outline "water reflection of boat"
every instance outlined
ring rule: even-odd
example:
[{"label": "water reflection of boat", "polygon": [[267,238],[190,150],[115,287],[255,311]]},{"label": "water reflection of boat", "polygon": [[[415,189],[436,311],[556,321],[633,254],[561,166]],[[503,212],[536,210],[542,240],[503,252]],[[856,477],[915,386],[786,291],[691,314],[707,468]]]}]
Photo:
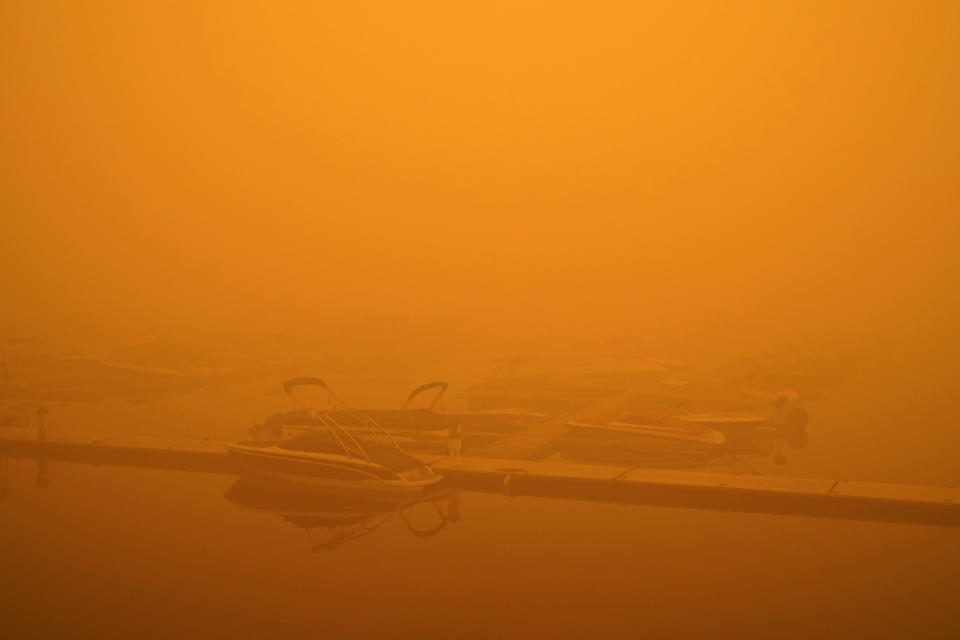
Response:
[{"label": "water reflection of boat", "polygon": [[295,389],[300,386],[311,385],[323,388],[340,401],[350,421],[339,422],[328,412],[300,408],[288,413],[302,416],[307,428],[286,440],[263,440],[229,444],[226,449],[236,457],[246,473],[275,480],[369,493],[422,494],[424,490],[441,481],[441,477],[420,460],[404,452],[388,432],[373,419],[349,409],[321,379],[304,377],[287,380],[283,389],[296,400]]},{"label": "water reflection of boat", "polygon": [[307,532],[311,550],[333,550],[343,544],[365,536],[384,525],[395,516],[399,517],[408,531],[417,537],[428,537],[436,534],[450,522],[459,518],[456,496],[442,489],[430,494],[411,499],[368,498],[316,491],[244,477],[236,481],[224,495],[229,501],[252,510],[273,514]]}]

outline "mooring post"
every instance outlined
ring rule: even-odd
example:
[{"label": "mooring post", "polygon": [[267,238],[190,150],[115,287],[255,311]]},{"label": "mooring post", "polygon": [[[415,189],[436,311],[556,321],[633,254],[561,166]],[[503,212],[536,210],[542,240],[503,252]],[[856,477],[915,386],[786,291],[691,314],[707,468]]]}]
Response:
[{"label": "mooring post", "polygon": [[449,434],[448,449],[452,462],[459,464],[463,443],[461,426],[458,422],[456,425],[450,427]]},{"label": "mooring post", "polygon": [[38,430],[38,435],[37,433],[38,440],[42,441],[47,439],[47,417],[49,414],[49,410],[45,407],[39,407],[36,411]]},{"label": "mooring post", "polygon": [[[47,458],[42,456],[37,458],[37,476],[36,485],[41,488],[47,488],[50,484],[49,464]],[[47,440],[47,418],[50,412],[46,407],[39,407],[36,411],[38,426],[38,431],[37,436],[38,440],[43,441]]]}]

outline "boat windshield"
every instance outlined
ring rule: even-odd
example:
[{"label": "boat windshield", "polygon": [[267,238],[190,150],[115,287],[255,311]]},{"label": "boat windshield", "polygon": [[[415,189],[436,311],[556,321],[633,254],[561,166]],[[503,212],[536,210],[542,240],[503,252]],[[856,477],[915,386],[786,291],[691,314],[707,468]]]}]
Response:
[{"label": "boat windshield", "polygon": [[343,446],[331,429],[312,429],[277,445],[281,448],[294,451],[340,455],[346,455],[357,458],[366,458],[375,463],[397,472],[419,468],[424,465],[420,460],[397,449],[359,434],[351,434],[353,439],[362,447],[363,451],[357,451],[351,447],[346,452]]}]

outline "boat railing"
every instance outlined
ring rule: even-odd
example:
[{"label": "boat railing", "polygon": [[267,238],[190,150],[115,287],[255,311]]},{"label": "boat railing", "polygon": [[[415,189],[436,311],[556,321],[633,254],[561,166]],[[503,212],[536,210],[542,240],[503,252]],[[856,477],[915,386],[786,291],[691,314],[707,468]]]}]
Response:
[{"label": "boat railing", "polygon": [[438,389],[438,391],[429,405],[427,410],[433,410],[435,406],[442,402],[442,399],[448,387],[447,383],[442,381],[436,381],[424,384],[413,390],[400,408],[401,411],[408,408],[416,397],[429,390],[434,389]]},{"label": "boat railing", "polygon": [[[361,457],[370,462],[370,457],[356,438],[345,429],[330,416],[324,412],[318,412],[317,416],[321,423],[327,428],[337,441],[347,455],[353,457]],[[351,450],[351,442],[353,446]],[[355,455],[357,452],[359,456]]]},{"label": "boat railing", "polygon": [[402,450],[399,444],[395,439],[386,429],[370,416],[350,410],[350,414],[357,419],[373,427],[376,439],[384,441],[384,443],[397,449]]},{"label": "boat railing", "polygon": [[[393,436],[381,425],[368,415],[355,411],[322,379],[313,377],[297,377],[286,381],[283,385],[284,391],[293,398],[295,406],[299,399],[293,391],[297,386],[317,386],[328,391],[328,402],[336,401],[350,417],[362,425],[366,425],[372,431],[368,435],[374,440],[401,451],[403,450]],[[340,423],[330,415],[329,411],[317,410],[316,414],[322,424],[330,429],[346,452],[350,454],[350,448],[344,440],[343,435],[355,445],[357,450],[363,458],[369,461],[370,457],[356,438],[351,434],[346,426]]]}]

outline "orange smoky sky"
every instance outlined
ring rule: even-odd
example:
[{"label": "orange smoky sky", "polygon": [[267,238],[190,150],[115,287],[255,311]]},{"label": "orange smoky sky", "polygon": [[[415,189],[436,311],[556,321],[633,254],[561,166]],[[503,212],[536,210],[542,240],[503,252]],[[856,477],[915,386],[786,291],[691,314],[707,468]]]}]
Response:
[{"label": "orange smoky sky", "polygon": [[288,318],[360,313],[445,316],[530,334],[540,330],[669,333],[732,326],[743,333],[881,333],[949,326],[957,316],[959,5],[952,1],[598,2],[71,2],[7,0],[0,7],[0,262],[8,329],[73,322],[267,325]]}]

